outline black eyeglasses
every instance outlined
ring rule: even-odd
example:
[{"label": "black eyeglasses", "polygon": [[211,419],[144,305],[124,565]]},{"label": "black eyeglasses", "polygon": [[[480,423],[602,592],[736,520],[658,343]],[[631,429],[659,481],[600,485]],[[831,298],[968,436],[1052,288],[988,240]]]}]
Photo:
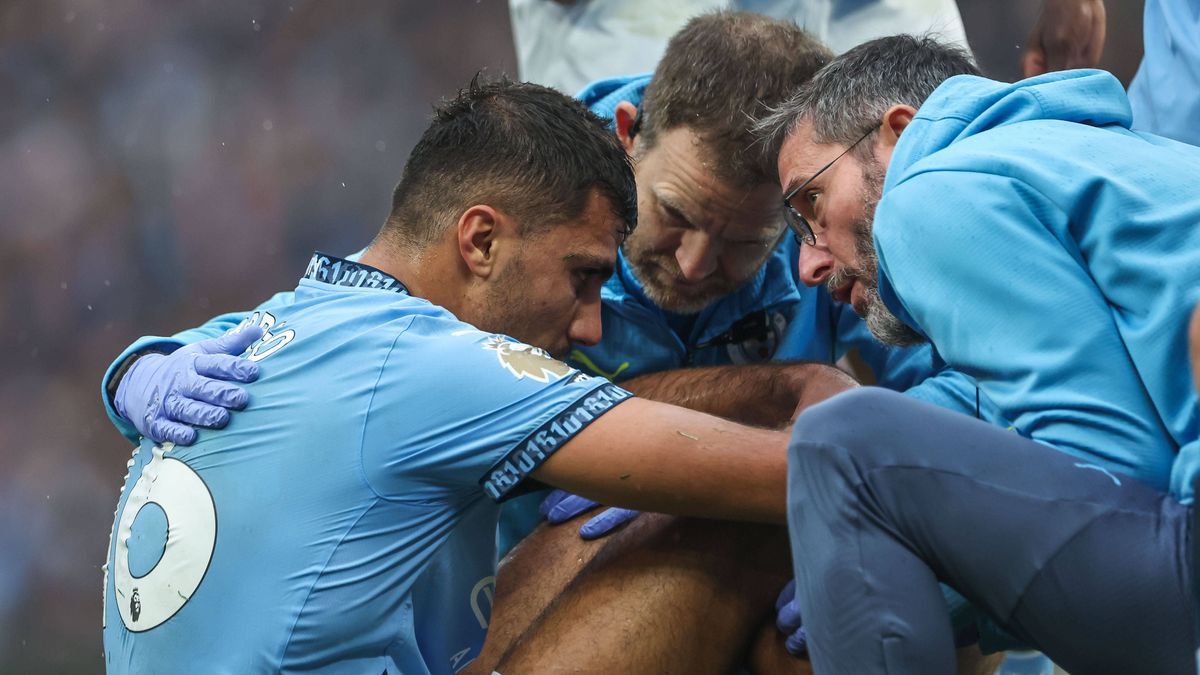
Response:
[{"label": "black eyeglasses", "polygon": [[791,205],[791,200],[814,180],[833,165],[837,161],[870,135],[877,129],[871,128],[836,157],[818,170],[807,180],[785,194],[783,198],[785,217],[787,224],[792,231],[797,241],[811,246],[815,244],[815,233],[807,219],[796,209]]}]

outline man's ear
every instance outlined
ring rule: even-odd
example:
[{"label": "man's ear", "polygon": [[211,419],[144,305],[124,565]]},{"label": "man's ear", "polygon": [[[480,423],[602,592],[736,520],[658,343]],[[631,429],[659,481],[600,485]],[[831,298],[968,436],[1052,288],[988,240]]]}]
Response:
[{"label": "man's ear", "polygon": [[471,275],[484,279],[488,278],[495,270],[497,249],[501,246],[499,242],[506,219],[500,212],[489,205],[474,205],[463,212],[456,226],[457,244],[460,255]]},{"label": "man's ear", "polygon": [[916,109],[911,106],[903,104],[897,104],[888,109],[883,115],[880,126],[880,142],[889,150],[894,147],[902,133],[916,114]]},{"label": "man's ear", "polygon": [[618,138],[625,149],[628,155],[632,156],[634,147],[636,133],[631,133],[639,114],[638,108],[632,103],[628,101],[621,101],[616,107],[614,113],[614,121]]}]

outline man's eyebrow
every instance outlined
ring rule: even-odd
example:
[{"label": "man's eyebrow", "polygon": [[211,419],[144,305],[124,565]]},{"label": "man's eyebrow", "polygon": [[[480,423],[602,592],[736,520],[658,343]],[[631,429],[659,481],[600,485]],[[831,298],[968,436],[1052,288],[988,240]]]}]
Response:
[{"label": "man's eyebrow", "polygon": [[793,173],[794,178],[788,182],[782,194],[790,193],[803,184],[810,182],[828,166],[816,165],[818,166],[800,166],[805,171]]},{"label": "man's eyebrow", "polygon": [[789,181],[783,191],[783,194],[788,194],[794,191],[801,186],[812,181],[815,176],[810,172],[806,172]]},{"label": "man's eyebrow", "polygon": [[663,207],[674,215],[689,223],[693,222],[691,218],[687,215],[686,210],[677,202],[671,197],[654,192],[655,198]]}]

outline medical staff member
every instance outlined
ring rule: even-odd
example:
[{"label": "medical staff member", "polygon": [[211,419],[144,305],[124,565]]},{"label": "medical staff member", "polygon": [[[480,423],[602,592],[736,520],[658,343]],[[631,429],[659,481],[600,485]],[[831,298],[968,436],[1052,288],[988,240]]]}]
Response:
[{"label": "medical staff member", "polygon": [[950,366],[974,378],[1013,426],[1006,431],[878,390],[841,396],[800,416],[789,460],[789,516],[800,601],[815,667],[833,672],[951,672],[951,638],[936,581],[949,583],[1006,628],[1071,672],[1194,672],[1194,610],[1189,554],[1193,483],[1200,463],[1200,412],[1187,368],[1187,313],[1200,297],[1200,148],[1131,129],[1130,105],[1119,82],[1105,71],[1065,71],[1008,85],[980,78],[964,54],[931,40],[899,36],[868,43],[834,60],[772,119],[773,138],[782,142],[779,173],[794,227],[823,239],[841,279],[834,296],[849,300],[879,338],[904,345],[926,341]]}]

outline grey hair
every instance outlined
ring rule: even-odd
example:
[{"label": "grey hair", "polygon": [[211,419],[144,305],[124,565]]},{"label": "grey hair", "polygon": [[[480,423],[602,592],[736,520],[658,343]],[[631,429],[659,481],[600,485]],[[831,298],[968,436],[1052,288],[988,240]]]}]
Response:
[{"label": "grey hair", "polygon": [[836,57],[786,101],[776,107],[756,125],[755,131],[764,152],[775,158],[786,137],[804,118],[812,122],[813,140],[818,143],[852,144],[869,129],[879,125],[886,110],[899,103],[918,108],[943,81],[955,75],[980,73],[971,55],[962,48],[941,42],[928,35],[896,35],[866,42]]}]

